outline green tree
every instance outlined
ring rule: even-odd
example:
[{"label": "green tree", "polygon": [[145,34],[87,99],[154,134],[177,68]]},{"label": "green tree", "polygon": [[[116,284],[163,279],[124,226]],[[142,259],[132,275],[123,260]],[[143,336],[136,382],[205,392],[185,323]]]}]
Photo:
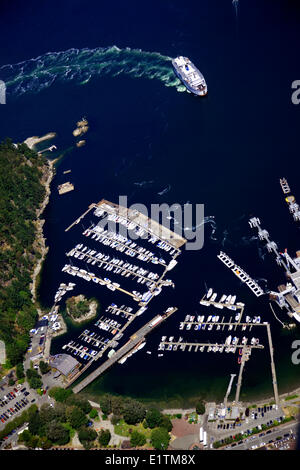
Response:
[{"label": "green tree", "polygon": [[89,449],[92,447],[94,442],[97,437],[97,432],[94,430],[83,426],[83,427],[80,428],[78,433],[78,437],[81,443],[84,447],[84,448],[88,450]]},{"label": "green tree", "polygon": [[67,420],[74,429],[78,429],[82,426],[86,424],[88,420],[86,416],[82,410],[75,406],[71,406],[66,409],[66,414]]},{"label": "green tree", "polygon": [[54,398],[57,402],[61,402],[62,403],[66,402],[67,398],[74,393],[73,392],[71,389],[66,389],[59,387],[52,387],[54,388],[50,389],[48,394],[49,396]]},{"label": "green tree", "polygon": [[145,422],[147,428],[148,426],[151,430],[152,429],[159,426],[161,423],[163,416],[161,412],[156,408],[153,407],[148,410],[145,417]]},{"label": "green tree", "polygon": [[173,427],[172,423],[169,417],[165,415],[163,415],[159,426],[166,429],[169,432],[171,432]]},{"label": "green tree", "polygon": [[58,445],[64,445],[68,443],[70,438],[68,430],[64,428],[62,424],[58,422],[54,421],[52,421],[48,424],[47,429],[47,437],[54,443]]},{"label": "green tree", "polygon": [[25,377],[24,368],[23,363],[18,363],[16,366],[16,374],[18,380],[19,378],[19,380]]},{"label": "green tree", "polygon": [[41,421],[39,413],[38,412],[34,414],[33,413],[29,420],[28,428],[30,433],[33,435],[38,435],[40,431],[41,425]]},{"label": "green tree", "polygon": [[156,428],[152,430],[151,435],[151,442],[153,446],[156,450],[165,450],[167,449],[169,444],[170,438],[168,431],[164,428]]},{"label": "green tree", "polygon": [[38,447],[42,448],[43,450],[47,450],[51,448],[52,446],[52,444],[50,440],[45,436],[42,437],[41,436],[38,442]]},{"label": "green tree", "polygon": [[91,419],[94,419],[98,417],[98,411],[94,408],[90,411],[89,416]]},{"label": "green tree", "polygon": [[122,418],[121,416],[117,415],[114,414],[111,418],[111,423],[114,425],[118,424]]},{"label": "green tree", "polygon": [[102,429],[99,434],[98,440],[99,442],[102,447],[107,447],[107,446],[109,443],[111,438],[111,434],[109,430],[104,430]]},{"label": "green tree", "polygon": [[72,393],[65,401],[66,404],[70,406],[76,406],[82,410],[85,414],[87,414],[91,411],[92,407],[87,399],[81,398],[76,395]]},{"label": "green tree", "polygon": [[28,381],[30,388],[35,389],[35,390],[42,387],[43,386],[43,382],[42,382],[41,378],[32,376]]},{"label": "green tree", "polygon": [[66,416],[66,411],[67,407],[63,403],[57,402],[53,408],[52,407],[54,414],[55,418],[60,422],[64,423],[67,419]]},{"label": "green tree", "polygon": [[49,372],[51,369],[50,365],[45,362],[41,360],[39,364],[40,371],[43,375]]},{"label": "green tree", "polygon": [[197,414],[203,415],[205,412],[205,405],[203,401],[201,400],[199,400],[196,405],[196,410]]},{"label": "green tree", "polygon": [[55,411],[54,410],[48,403],[44,403],[41,407],[39,412],[39,416],[41,424],[41,425],[45,425],[50,422],[54,420],[56,417]]},{"label": "green tree", "polygon": [[123,397],[119,396],[114,396],[112,397],[111,398],[111,412],[116,415],[119,416],[123,414],[125,401]]},{"label": "green tree", "polygon": [[111,396],[107,394],[104,394],[100,399],[100,406],[102,411],[105,415],[109,415],[112,411],[112,403]]},{"label": "green tree", "polygon": [[138,447],[143,446],[146,442],[146,438],[144,434],[135,430],[131,433],[130,442],[133,447]]},{"label": "green tree", "polygon": [[123,411],[123,417],[126,423],[129,424],[137,424],[137,423],[142,421],[144,418],[146,414],[146,410],[145,406],[141,403],[137,402],[137,401],[129,399],[125,401]]}]

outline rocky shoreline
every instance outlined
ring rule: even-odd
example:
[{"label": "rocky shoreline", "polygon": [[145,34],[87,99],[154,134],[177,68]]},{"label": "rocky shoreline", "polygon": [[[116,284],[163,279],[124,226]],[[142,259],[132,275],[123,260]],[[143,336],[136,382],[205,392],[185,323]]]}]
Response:
[{"label": "rocky shoreline", "polygon": [[[43,201],[40,207],[37,212],[37,218],[35,222],[36,232],[36,238],[34,243],[34,247],[39,254],[42,255],[38,259],[33,271],[32,278],[32,283],[30,284],[30,288],[33,304],[36,300],[37,279],[42,267],[43,262],[49,249],[46,245],[46,238],[44,238],[43,228],[45,221],[44,219],[40,219],[40,217],[43,212],[48,204],[51,192],[50,189],[51,182],[54,176],[55,172],[54,163],[55,165],[56,160],[47,160],[46,167],[41,182],[45,189],[45,196]],[[41,312],[38,307],[39,315]]]}]

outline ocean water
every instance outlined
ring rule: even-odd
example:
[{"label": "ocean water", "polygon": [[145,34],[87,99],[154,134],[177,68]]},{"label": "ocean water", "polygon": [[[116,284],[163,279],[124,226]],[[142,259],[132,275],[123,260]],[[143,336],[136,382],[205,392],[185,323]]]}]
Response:
[{"label": "ocean water", "polygon": [[[2,2],[0,37],[4,45],[0,55],[0,78],[7,84],[7,105],[0,105],[0,138],[9,136],[19,143],[29,136],[55,131],[58,151],[53,157],[62,154],[53,183],[50,202],[45,211],[45,230],[49,251],[44,267],[39,294],[41,303],[50,307],[55,292],[62,279],[60,270],[65,261],[65,252],[76,242],[77,230],[65,233],[64,229],[92,203],[104,198],[117,203],[120,195],[128,195],[128,203],[144,203],[148,208],[153,203],[201,203],[205,205],[205,241],[203,249],[196,252],[184,250],[171,276],[177,288],[167,291],[152,302],[147,313],[147,319],[169,305],[177,305],[179,312],[148,337],[146,347],[123,365],[117,365],[86,389],[94,397],[105,391],[168,403],[186,403],[198,396],[221,398],[226,391],[230,373],[238,371],[237,356],[172,352],[159,359],[155,353],[161,335],[179,336],[178,323],[187,313],[206,311],[198,305],[207,285],[219,293],[234,294],[247,305],[247,313],[259,314],[271,323],[280,393],[300,384],[299,367],[291,363],[292,341],[299,336],[299,328],[291,333],[283,332],[271,313],[266,299],[256,299],[215,256],[221,248],[265,287],[274,288],[284,280],[283,274],[250,230],[247,221],[250,215],[257,215],[281,249],[288,247],[291,253],[299,247],[299,229],[289,215],[279,184],[279,177],[286,176],[297,199],[298,183],[298,135],[300,108],[291,103],[291,83],[300,77],[295,52],[298,46],[299,8],[294,1],[277,1],[241,0],[233,4],[231,0],[195,1],[186,6],[178,1],[125,2],[118,1],[111,5],[74,0],[62,2],[52,1],[51,8],[39,2]],[[272,394],[268,348],[254,353],[245,370],[241,398]],[[198,99],[187,92],[173,73],[170,58],[182,54],[190,57],[207,79],[209,94],[203,99]],[[86,147],[76,148],[72,132],[78,119],[86,115],[90,124]],[[81,283],[75,292],[97,296],[103,309],[112,298],[109,293]],[[75,191],[59,197],[56,187],[66,180],[65,169],[73,170],[67,177],[75,184]],[[56,352],[79,330],[71,325],[68,334],[53,342],[52,351]]]}]

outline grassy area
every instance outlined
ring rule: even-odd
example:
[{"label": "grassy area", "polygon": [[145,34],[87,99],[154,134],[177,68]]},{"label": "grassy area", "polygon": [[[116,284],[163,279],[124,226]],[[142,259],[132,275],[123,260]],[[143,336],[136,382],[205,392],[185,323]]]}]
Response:
[{"label": "grassy area", "polygon": [[299,413],[299,408],[295,406],[287,406],[282,408],[286,417],[297,416]]},{"label": "grassy area", "polygon": [[151,433],[151,429],[145,429],[142,424],[143,423],[139,423],[135,425],[131,425],[127,424],[124,420],[120,420],[120,422],[114,426],[114,432],[119,435],[122,436],[126,437],[130,437],[132,431],[137,431],[144,434],[148,440],[149,438],[150,440]]},{"label": "grassy area", "polygon": [[294,395],[287,396],[285,399],[285,401],[291,400],[299,397],[299,395],[298,394],[294,394]]}]

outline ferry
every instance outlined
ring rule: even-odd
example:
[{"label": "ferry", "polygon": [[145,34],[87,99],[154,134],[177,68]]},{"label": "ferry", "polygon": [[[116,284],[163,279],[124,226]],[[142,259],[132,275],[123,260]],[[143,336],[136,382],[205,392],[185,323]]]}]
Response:
[{"label": "ferry", "polygon": [[187,57],[179,56],[172,60],[172,64],[174,68],[176,74],[186,87],[189,91],[196,95],[201,96],[205,96],[207,93],[207,85],[205,81],[204,77],[200,71],[196,67]]}]

